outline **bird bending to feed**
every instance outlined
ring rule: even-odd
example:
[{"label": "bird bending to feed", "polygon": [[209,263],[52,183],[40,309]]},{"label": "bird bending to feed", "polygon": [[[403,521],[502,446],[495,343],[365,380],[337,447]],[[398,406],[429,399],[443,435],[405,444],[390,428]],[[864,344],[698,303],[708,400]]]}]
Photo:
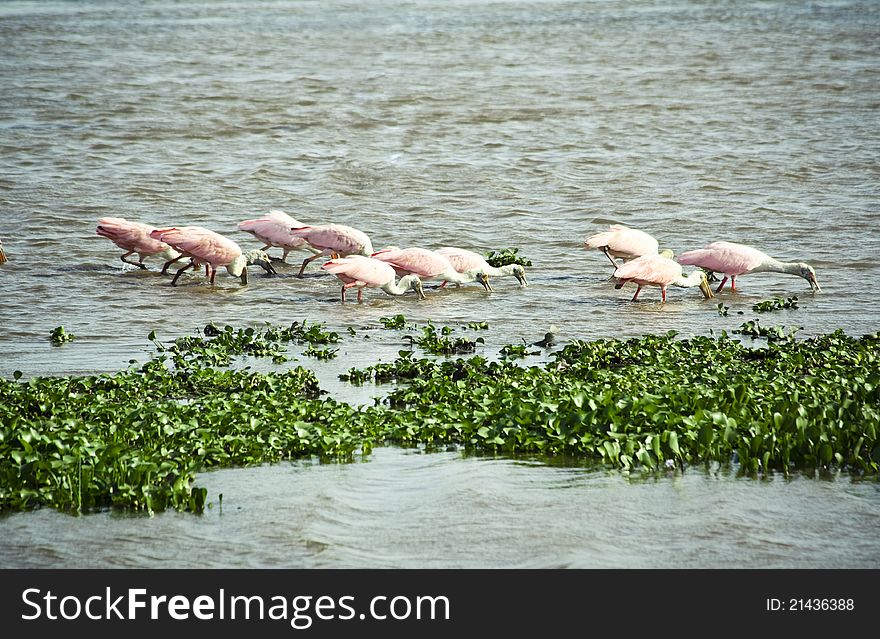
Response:
[{"label": "bird bending to feed", "polygon": [[151,237],[167,243],[180,252],[179,256],[166,262],[161,273],[166,274],[169,266],[183,258],[190,257],[190,263],[177,270],[171,282],[172,287],[176,285],[178,279],[185,270],[206,264],[206,275],[213,286],[217,268],[224,265],[230,274],[241,279],[241,284],[245,286],[248,282],[247,265],[258,264],[272,275],[276,271],[269,261],[268,255],[262,250],[256,250],[244,255],[238,244],[216,232],[196,226],[156,228],[150,233]]},{"label": "bird bending to feed", "polygon": [[464,249],[446,246],[436,250],[437,253],[447,258],[457,272],[467,274],[484,274],[489,277],[515,276],[521,286],[527,286],[524,267],[519,264],[512,264],[500,267],[491,266],[479,253]]},{"label": "bird bending to feed", "polygon": [[[109,239],[120,248],[127,252],[119,258],[124,262],[146,270],[144,259],[150,256],[158,256],[167,261],[179,257],[179,252],[163,241],[152,238],[150,234],[156,227],[146,224],[117,217],[105,217],[99,219],[95,234]],[[140,258],[137,263],[126,258],[136,252]]]},{"label": "bird bending to feed", "polygon": [[426,299],[422,287],[422,283],[418,275],[412,274],[401,277],[399,281],[395,282],[396,272],[391,265],[373,258],[356,255],[347,257],[332,259],[323,264],[320,268],[336,275],[343,283],[341,291],[341,300],[345,301],[346,289],[357,288],[357,300],[362,301],[363,288],[368,287],[381,289],[390,295],[402,295],[409,290],[414,290],[419,299]]},{"label": "bird bending to feed", "polygon": [[681,264],[663,255],[645,255],[626,262],[615,270],[614,276],[618,281],[614,288],[620,289],[629,281],[636,283],[638,287],[631,301],[635,302],[643,286],[648,285],[660,287],[662,302],[666,302],[666,291],[668,286],[689,287],[698,286],[706,299],[714,297],[708,283],[706,273],[698,269],[687,276],[683,275]]},{"label": "bird bending to feed", "polygon": [[404,249],[388,248],[375,253],[371,257],[390,264],[399,275],[416,274],[423,280],[440,280],[457,284],[467,283],[475,281],[480,282],[487,291],[492,291],[487,274],[478,272],[470,273],[459,273],[447,258],[437,252],[418,247],[412,247]]},{"label": "bird bending to feed", "polygon": [[776,272],[797,275],[807,280],[813,292],[822,291],[817,282],[814,269],[808,264],[800,262],[781,262],[752,247],[732,242],[718,241],[699,249],[683,252],[678,259],[679,264],[696,266],[709,271],[724,274],[721,283],[716,289],[716,293],[720,292],[730,278],[730,291],[736,291],[736,278],[741,275],[760,272]]},{"label": "bird bending to feed", "polygon": [[2,241],[0,241],[0,264],[7,262],[7,256],[4,250],[2,245]]},{"label": "bird bending to feed", "polygon": [[283,252],[280,262],[285,262],[289,252],[298,249],[304,249],[319,255],[320,250],[312,247],[305,239],[291,234],[291,227],[303,227],[302,223],[280,210],[272,210],[263,217],[241,221],[238,225],[239,230],[249,233],[264,243],[262,250],[267,250],[273,247],[281,248]]},{"label": "bird bending to feed", "polygon": [[[644,255],[653,255],[658,254],[659,245],[657,240],[647,233],[637,229],[633,229],[619,224],[609,225],[609,231],[598,233],[586,238],[583,245],[588,249],[599,249],[608,257],[615,269],[619,266],[614,258],[619,257],[625,262]],[[667,257],[672,258],[672,252],[667,249],[662,253]]]},{"label": "bird bending to feed", "polygon": [[291,227],[291,235],[303,239],[318,252],[304,260],[297,277],[302,277],[304,270],[309,263],[321,256],[345,257],[353,255],[360,255],[368,258],[373,252],[371,240],[364,232],[346,225],[330,223],[332,224],[312,226],[307,225]]}]

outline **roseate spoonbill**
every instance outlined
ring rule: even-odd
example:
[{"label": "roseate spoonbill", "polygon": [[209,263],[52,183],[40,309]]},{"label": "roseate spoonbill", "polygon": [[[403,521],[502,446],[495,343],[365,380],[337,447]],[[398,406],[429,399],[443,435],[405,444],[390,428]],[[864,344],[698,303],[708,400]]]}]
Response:
[{"label": "roseate spoonbill", "polygon": [[[143,260],[150,256],[158,256],[167,261],[179,257],[180,253],[165,242],[153,238],[149,235],[156,227],[146,224],[117,217],[105,217],[99,219],[96,229],[96,234],[109,239],[115,244],[127,252],[120,257],[123,262],[137,266],[142,269],[148,269]],[[136,252],[140,258],[137,263],[126,258]]]},{"label": "roseate spoonbill", "polygon": [[[619,256],[625,262],[643,255],[651,255],[658,254],[658,241],[646,232],[621,225],[615,224],[609,226],[609,231],[598,233],[586,238],[584,242],[585,247],[589,249],[600,249],[617,269],[618,265],[614,258]],[[662,254],[670,258],[674,255],[667,249]]]},{"label": "roseate spoonbill", "polygon": [[436,250],[437,253],[447,258],[455,270],[460,273],[471,274],[481,273],[491,277],[514,276],[519,282],[521,286],[527,286],[524,267],[519,264],[512,264],[500,267],[492,267],[482,256],[475,252],[461,248],[445,246]]},{"label": "roseate spoonbill", "polygon": [[303,227],[302,223],[280,210],[272,210],[267,214],[257,219],[244,220],[238,224],[238,229],[249,233],[264,243],[262,250],[266,250],[273,247],[281,248],[283,252],[280,262],[285,262],[289,252],[296,249],[304,249],[316,254],[320,253],[319,249],[311,247],[305,239],[291,235],[290,229],[294,227]]},{"label": "roseate spoonbill", "polygon": [[4,250],[2,245],[2,241],[0,241],[0,264],[4,264],[7,260],[7,256]]},{"label": "roseate spoonbill", "polygon": [[393,267],[395,271],[402,275],[413,273],[418,275],[423,280],[440,280],[459,284],[477,281],[483,285],[486,291],[492,291],[487,275],[482,272],[464,273],[458,272],[447,258],[437,252],[418,247],[413,247],[405,249],[387,248],[373,254],[372,257],[387,263]]},{"label": "roseate spoonbill", "polygon": [[350,288],[358,288],[357,300],[362,301],[363,287],[379,288],[391,295],[401,295],[410,290],[414,290],[419,299],[426,299],[419,276],[414,274],[405,275],[395,282],[396,272],[391,265],[373,258],[356,255],[347,257],[332,259],[323,264],[320,268],[336,275],[343,283],[341,291],[341,300],[345,301],[346,290]]},{"label": "roseate spoonbill", "polygon": [[180,275],[187,269],[206,265],[206,275],[213,286],[215,280],[217,268],[224,265],[231,275],[241,278],[241,284],[245,286],[248,282],[247,265],[258,264],[271,274],[276,273],[267,254],[261,250],[252,251],[245,255],[237,243],[217,233],[202,227],[188,226],[155,229],[150,233],[151,237],[167,243],[181,253],[178,257],[166,262],[162,270],[163,275],[172,263],[187,257],[191,258],[190,263],[177,270],[170,284],[175,286]]},{"label": "roseate spoonbill", "polygon": [[345,257],[353,255],[360,255],[368,257],[374,252],[370,238],[364,232],[349,226],[331,223],[324,225],[312,226],[306,225],[294,226],[290,229],[292,236],[303,239],[318,252],[304,260],[297,276],[302,277],[305,267],[312,261],[321,256],[334,256]]},{"label": "roseate spoonbill", "polygon": [[616,289],[622,288],[627,282],[632,281],[636,283],[638,287],[631,301],[635,302],[643,286],[648,285],[660,287],[662,302],[666,302],[666,294],[667,286],[689,287],[698,286],[706,299],[714,297],[708,283],[706,273],[698,269],[687,276],[683,275],[681,264],[663,255],[645,255],[632,259],[615,269],[614,276],[619,282],[615,285]]},{"label": "roseate spoonbill", "polygon": [[776,272],[797,275],[807,280],[813,292],[821,291],[813,267],[803,262],[781,262],[752,247],[732,242],[718,241],[699,249],[684,252],[678,258],[679,264],[696,266],[708,271],[722,273],[724,276],[715,293],[719,293],[730,278],[730,290],[735,291],[736,278],[741,275],[760,272]]}]

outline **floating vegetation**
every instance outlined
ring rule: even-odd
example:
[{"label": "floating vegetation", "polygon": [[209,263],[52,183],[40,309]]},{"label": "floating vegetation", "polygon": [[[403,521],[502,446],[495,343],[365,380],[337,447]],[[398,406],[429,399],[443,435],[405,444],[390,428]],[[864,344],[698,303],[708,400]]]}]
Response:
[{"label": "floating vegetation", "polygon": [[490,265],[497,268],[511,264],[519,264],[523,266],[532,266],[531,260],[522,257],[518,255],[518,248],[506,248],[498,251],[490,251],[485,258]]},{"label": "floating vegetation", "polygon": [[750,336],[754,338],[761,337],[766,338],[769,342],[780,341],[793,341],[796,333],[801,329],[797,326],[786,331],[786,327],[778,325],[769,327],[761,327],[758,320],[751,320],[740,325],[739,329],[734,329],[733,332]]},{"label": "floating vegetation", "polygon": [[406,319],[403,314],[398,314],[391,317],[381,317],[379,320],[385,329],[399,330],[411,327],[407,323]]},{"label": "floating vegetation", "polygon": [[57,326],[50,334],[49,338],[53,346],[59,346],[77,338],[74,334],[66,332],[64,326]]},{"label": "floating vegetation", "polygon": [[506,358],[523,358],[529,355],[539,355],[541,351],[528,351],[528,344],[516,345],[507,344],[507,345],[502,346],[499,352],[500,356]]},{"label": "floating vegetation", "polygon": [[[727,336],[680,339],[673,333],[624,340],[570,341],[541,366],[524,366],[505,356],[494,362],[481,356],[425,359],[403,349],[392,363],[381,363],[340,376],[354,383],[397,381],[384,398],[365,408],[323,397],[314,373],[300,367],[283,372],[260,373],[200,366],[196,357],[180,370],[168,348],[144,364],[112,375],[0,379],[0,512],[47,506],[81,512],[110,507],[149,511],[171,508],[200,513],[210,496],[194,483],[196,474],[210,468],[252,465],[314,455],[346,461],[381,444],[424,445],[428,450],[456,445],[472,451],[577,455],[612,468],[649,472],[712,462],[737,465],[742,474],[806,471],[835,468],[877,477],[880,466],[880,372],[877,334],[854,338],[839,331],[816,338],[771,340],[757,349]],[[421,339],[441,345],[452,339],[449,331],[427,326]],[[228,335],[231,348],[248,341],[236,330],[214,327],[213,340]],[[292,330],[271,327],[244,337],[310,333],[303,324]]]},{"label": "floating vegetation", "polygon": [[313,344],[309,344],[303,352],[304,355],[311,356],[323,361],[330,360],[336,357],[337,349],[316,349]]},{"label": "floating vegetation", "polygon": [[489,324],[486,320],[481,322],[471,322],[467,324],[466,328],[470,330],[489,330]]},{"label": "floating vegetation", "polygon": [[726,306],[722,303],[718,303],[717,308],[719,316],[728,316],[729,308],[730,307]]},{"label": "floating vegetation", "polygon": [[753,305],[752,309],[757,312],[766,312],[783,309],[798,309],[798,298],[795,296],[785,299],[778,297],[772,298],[767,300],[763,300]]},{"label": "floating vegetation", "polygon": [[433,324],[429,323],[423,329],[420,337],[404,336],[409,340],[431,354],[440,355],[465,354],[474,352],[477,345],[486,342],[481,336],[473,340],[461,337],[449,337],[454,329],[448,326],[441,327],[439,334]]}]

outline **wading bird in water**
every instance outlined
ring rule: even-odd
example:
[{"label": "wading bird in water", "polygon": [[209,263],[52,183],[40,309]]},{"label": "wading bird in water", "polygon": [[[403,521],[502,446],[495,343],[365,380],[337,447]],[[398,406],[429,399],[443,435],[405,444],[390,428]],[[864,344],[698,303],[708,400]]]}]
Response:
[{"label": "wading bird in water", "polygon": [[285,262],[290,251],[300,249],[308,250],[313,254],[319,254],[320,250],[312,247],[305,239],[291,234],[291,227],[304,227],[302,223],[280,210],[272,210],[263,217],[241,221],[238,225],[239,230],[249,233],[264,243],[262,250],[267,250],[273,247],[281,248],[283,252],[280,262]]},{"label": "wading bird in water", "polygon": [[807,280],[813,292],[821,291],[813,267],[803,262],[782,262],[773,258],[759,250],[749,246],[732,242],[718,241],[699,249],[684,252],[678,258],[679,264],[697,266],[709,272],[723,273],[723,278],[715,293],[719,293],[730,278],[730,291],[736,291],[736,278],[741,275],[762,272],[776,272],[796,275]]},{"label": "wading bird in water", "polygon": [[224,266],[230,274],[241,279],[241,284],[245,286],[248,282],[247,265],[258,264],[271,274],[275,273],[268,256],[263,250],[256,250],[244,255],[238,244],[217,233],[202,227],[195,226],[157,228],[149,234],[152,238],[165,242],[181,253],[179,256],[166,262],[161,273],[166,274],[169,266],[181,259],[189,257],[191,262],[178,270],[170,283],[174,287],[182,273],[188,269],[206,265],[206,275],[213,286],[218,267]]},{"label": "wading bird in water", "polygon": [[706,273],[697,269],[687,276],[682,274],[682,265],[663,255],[644,255],[626,262],[615,270],[614,276],[618,281],[614,288],[620,289],[628,282],[633,281],[638,287],[631,301],[636,301],[643,286],[647,285],[660,287],[661,293],[661,301],[666,302],[666,292],[669,285],[680,287],[691,287],[698,286],[706,299],[714,297],[708,283]]},{"label": "wading bird in water", "polygon": [[357,300],[362,302],[362,295],[364,287],[379,288],[390,295],[402,295],[410,290],[415,291],[419,299],[425,299],[420,278],[416,275],[412,274],[401,277],[399,281],[395,282],[396,272],[392,266],[374,258],[355,255],[343,258],[332,259],[321,265],[322,269],[334,274],[343,282],[341,293],[341,300],[345,301],[346,290],[357,287]]},{"label": "wading bird in water", "polygon": [[487,291],[492,291],[487,275],[481,272],[467,273],[459,273],[447,258],[437,252],[417,247],[402,249],[391,247],[372,254],[373,258],[390,264],[396,272],[402,275],[411,274],[416,274],[423,280],[440,280],[457,284],[479,281]]},{"label": "wading bird in water", "polygon": [[[627,227],[623,225],[615,224],[609,226],[609,231],[598,233],[586,238],[583,245],[588,249],[598,249],[603,252],[615,268],[619,266],[615,258],[620,258],[625,262],[644,255],[654,255],[659,253],[659,243],[654,237],[643,231]],[[672,258],[673,254],[671,250],[666,249],[662,253],[665,257]]]},{"label": "wading bird in water", "polygon": [[475,252],[461,248],[445,246],[436,250],[437,253],[447,258],[457,272],[475,276],[482,273],[487,277],[494,277],[515,276],[521,286],[528,286],[524,267],[519,264],[513,264],[497,267],[490,265],[482,256]]},{"label": "wading bird in water", "polygon": [[[120,248],[126,251],[120,258],[123,262],[147,270],[144,259],[150,256],[157,256],[166,261],[175,259],[180,256],[179,252],[166,243],[157,239],[152,238],[150,234],[156,227],[146,224],[117,217],[105,217],[99,219],[96,229],[96,234],[109,239]],[[135,262],[126,258],[135,253],[139,255],[139,261]]]},{"label": "wading bird in water", "polygon": [[321,256],[332,256],[345,257],[353,255],[368,257],[373,253],[373,248],[370,238],[363,232],[352,227],[340,224],[328,224],[324,225],[312,226],[307,225],[291,227],[290,231],[293,236],[303,239],[318,252],[303,261],[297,277],[302,277],[304,270],[309,263]]}]

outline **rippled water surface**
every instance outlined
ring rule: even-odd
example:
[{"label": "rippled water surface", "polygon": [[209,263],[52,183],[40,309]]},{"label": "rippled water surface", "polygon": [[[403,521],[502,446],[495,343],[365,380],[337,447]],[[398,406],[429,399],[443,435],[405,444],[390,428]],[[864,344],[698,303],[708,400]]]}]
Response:
[{"label": "rippled water surface", "polygon": [[[760,321],[799,327],[803,337],[842,329],[854,336],[877,331],[880,223],[880,5],[874,2],[477,1],[329,2],[0,2],[0,236],[10,260],[0,268],[0,376],[110,372],[151,356],[150,330],[167,341],[213,322],[242,326],[309,320],[345,334],[338,358],[330,363],[298,362],[315,368],[327,390],[350,401],[368,401],[382,389],[352,389],[335,378],[344,369],[393,358],[402,343],[400,333],[381,330],[378,318],[402,313],[412,322],[451,325],[487,320],[486,356],[503,344],[537,340],[554,324],[562,341],[677,330],[684,335],[731,331],[753,316],[751,304],[773,296],[798,296],[801,307]],[[299,463],[205,474],[199,481],[225,502],[202,517],[167,513],[149,519],[109,513],[76,519],[44,510],[0,518],[0,559],[4,565],[104,565],[471,566],[880,566],[877,485],[844,477],[759,481],[695,469],[642,482],[572,466],[382,449],[366,461],[344,466]],[[116,247],[93,232],[99,216],[116,215],[157,225],[203,225],[257,249],[257,240],[236,230],[237,222],[277,208],[307,223],[339,222],[368,232],[375,246],[460,246],[481,252],[514,246],[532,262],[527,289],[499,279],[491,295],[476,287],[428,291],[428,301],[367,290],[364,303],[340,303],[338,282],[313,265],[305,279],[294,278],[297,253],[275,279],[256,273],[246,288],[221,271],[214,288],[192,275],[174,289],[156,272],[123,267]],[[705,302],[694,290],[672,289],[665,305],[652,288],[631,304],[631,289],[614,290],[605,256],[583,251],[582,238],[614,222],[640,227],[677,253],[719,239],[749,243],[780,259],[812,263],[824,292],[813,296],[800,278],[769,273],[742,277],[739,291]],[[47,336],[60,324],[79,338],[59,349]]]}]

